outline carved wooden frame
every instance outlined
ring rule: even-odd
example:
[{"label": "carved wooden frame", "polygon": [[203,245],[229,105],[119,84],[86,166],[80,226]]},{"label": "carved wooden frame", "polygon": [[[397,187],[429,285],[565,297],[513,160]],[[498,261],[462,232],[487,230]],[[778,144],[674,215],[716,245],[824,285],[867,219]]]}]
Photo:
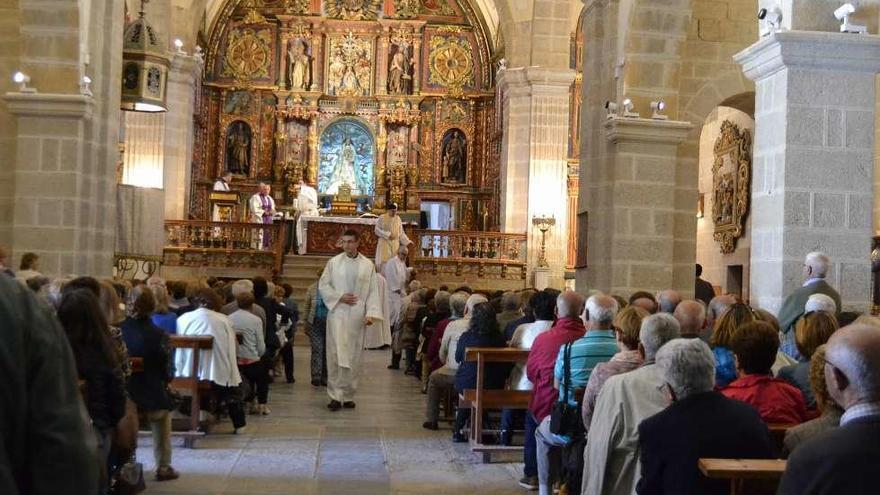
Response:
[{"label": "carved wooden frame", "polygon": [[[714,226],[714,238],[720,245],[721,254],[729,254],[735,251],[737,241],[744,233],[745,221],[749,212],[751,179],[752,151],[752,143],[750,131],[741,129],[731,121],[725,120],[721,126],[721,133],[714,145],[714,159],[712,169],[713,191],[712,218]],[[729,157],[735,168],[735,181],[731,209],[731,221],[721,222],[723,203],[718,201],[719,188],[722,178],[719,172],[724,165],[725,157]]]}]

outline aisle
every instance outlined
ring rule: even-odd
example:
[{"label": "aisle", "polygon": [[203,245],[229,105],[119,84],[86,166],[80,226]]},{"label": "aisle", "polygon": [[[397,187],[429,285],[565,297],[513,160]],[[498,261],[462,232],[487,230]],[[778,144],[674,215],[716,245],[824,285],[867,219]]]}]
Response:
[{"label": "aisle", "polygon": [[180,440],[174,440],[173,464],[181,473],[180,480],[158,483],[152,480],[154,470],[151,438],[141,438],[138,459],[145,464],[148,494],[231,495],[293,494],[347,495],[482,494],[509,495],[527,493],[516,485],[522,464],[481,464],[466,444],[452,444],[450,430],[431,432],[421,428],[424,414],[424,398],[415,379],[387,369],[388,351],[365,351],[364,367],[356,409],[330,413],[325,406],[328,399],[323,389],[316,389],[309,384],[308,347],[296,346],[296,385],[273,384],[270,393],[271,415],[265,417],[249,416],[246,434],[233,436],[228,421],[218,426],[213,434],[198,442],[196,450],[184,449]]}]

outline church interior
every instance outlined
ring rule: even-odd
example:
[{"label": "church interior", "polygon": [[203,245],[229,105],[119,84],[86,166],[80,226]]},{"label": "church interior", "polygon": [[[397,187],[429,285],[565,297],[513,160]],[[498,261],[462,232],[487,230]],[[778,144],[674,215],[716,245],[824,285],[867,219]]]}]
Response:
[{"label": "church interior", "polygon": [[[266,280],[301,310],[311,305],[325,266],[342,251],[342,235],[355,235],[362,254],[381,268],[405,243],[403,296],[461,288],[488,295],[501,316],[504,295],[556,291],[620,296],[632,305],[632,295],[674,291],[684,299],[695,299],[695,264],[713,293],[777,315],[784,311],[790,294],[803,286],[807,253],[825,253],[822,278],[837,291],[837,311],[880,314],[880,194],[877,75],[880,71],[880,0],[860,0],[850,13],[836,0],[0,0],[0,262],[14,270],[37,269],[24,260],[38,259],[44,285],[85,276],[117,282],[130,290],[151,280],[168,281],[168,298],[194,301],[199,288],[218,282],[228,288],[225,303],[235,303],[235,280]],[[309,385],[312,340],[306,313],[287,327],[291,375],[273,377],[271,415],[250,415],[245,435],[225,417],[209,428],[181,416],[173,424],[200,435],[173,439],[174,465],[181,479],[159,484],[146,474],[159,468],[143,421],[135,457],[143,465],[147,494],[343,493],[358,494],[522,493],[523,441],[519,426],[512,445],[493,445],[472,432],[495,429],[501,410],[526,408],[481,394],[483,357],[476,397],[449,393],[441,409],[453,425],[453,403],[488,404],[469,420],[470,442],[452,443],[443,419],[439,432],[421,427],[429,379],[386,370],[390,340],[364,352],[356,410],[328,417],[323,388]],[[399,233],[379,235],[390,211],[400,218]],[[181,389],[198,400],[199,379]]]}]

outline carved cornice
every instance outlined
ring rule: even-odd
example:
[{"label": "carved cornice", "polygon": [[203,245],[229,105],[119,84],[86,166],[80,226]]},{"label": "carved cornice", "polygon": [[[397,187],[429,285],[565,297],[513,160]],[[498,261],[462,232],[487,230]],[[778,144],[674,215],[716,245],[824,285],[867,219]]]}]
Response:
[{"label": "carved cornice", "polygon": [[70,94],[32,93],[7,92],[3,98],[10,113],[17,116],[40,117],[59,117],[91,119],[96,101],[92,98],[84,95]]},{"label": "carved cornice", "polygon": [[605,122],[604,127],[606,135],[606,139],[612,143],[627,142],[661,143],[668,144],[680,144],[688,135],[693,126],[690,122],[636,118],[612,117]]}]

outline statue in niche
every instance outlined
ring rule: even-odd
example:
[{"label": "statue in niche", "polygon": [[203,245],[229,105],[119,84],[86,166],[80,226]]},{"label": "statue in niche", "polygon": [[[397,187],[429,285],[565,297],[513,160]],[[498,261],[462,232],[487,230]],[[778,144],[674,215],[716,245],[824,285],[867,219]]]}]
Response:
[{"label": "statue in niche", "polygon": [[392,46],[392,55],[388,73],[388,90],[389,94],[398,95],[411,94],[412,90],[412,59],[409,53],[409,49],[406,43]]},{"label": "statue in niche", "polygon": [[467,172],[467,146],[465,138],[462,132],[458,129],[450,129],[443,137],[441,149],[441,159],[444,182],[455,183],[465,183]]},{"label": "statue in niche", "polygon": [[249,126],[245,122],[237,121],[229,126],[226,139],[226,170],[231,173],[235,174],[248,175],[250,168],[250,155],[252,139],[252,132]]},{"label": "statue in niche", "polygon": [[302,40],[293,40],[288,51],[288,71],[290,86],[290,90],[308,90],[311,80],[311,58],[306,52],[306,43]]},{"label": "statue in niche", "polygon": [[400,130],[392,133],[389,139],[387,166],[387,170],[384,177],[389,193],[390,201],[399,205],[405,205],[405,194],[407,178],[406,167],[407,169],[407,129],[401,128]]},{"label": "statue in niche", "polygon": [[343,184],[347,184],[352,187],[357,186],[357,181],[355,171],[355,149],[351,138],[347,137],[343,143],[341,149],[341,154],[337,158],[333,168],[332,177],[327,193],[332,194],[336,193]]}]

